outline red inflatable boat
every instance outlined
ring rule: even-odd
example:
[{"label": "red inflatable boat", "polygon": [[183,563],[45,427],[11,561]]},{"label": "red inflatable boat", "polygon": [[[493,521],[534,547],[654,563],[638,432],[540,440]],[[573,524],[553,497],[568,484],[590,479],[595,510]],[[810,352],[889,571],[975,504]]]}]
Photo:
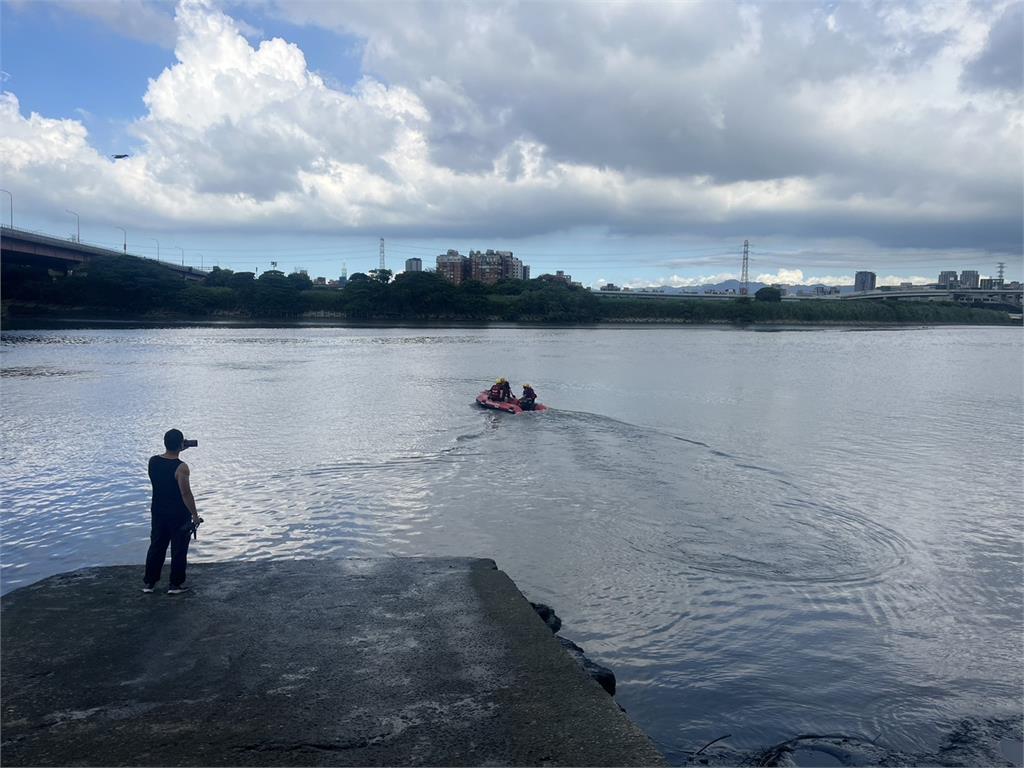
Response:
[{"label": "red inflatable boat", "polygon": [[[524,409],[519,406],[518,401],[505,402],[501,402],[490,400],[488,396],[488,391],[484,391],[479,394],[475,401],[482,407],[517,414],[523,413]],[[542,403],[536,403],[532,411],[544,411],[548,409]]]}]

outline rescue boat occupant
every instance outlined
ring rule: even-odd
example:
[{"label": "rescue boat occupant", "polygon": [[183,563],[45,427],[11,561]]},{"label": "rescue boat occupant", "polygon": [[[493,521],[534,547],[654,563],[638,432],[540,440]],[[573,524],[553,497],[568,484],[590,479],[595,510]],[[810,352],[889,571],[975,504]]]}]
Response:
[{"label": "rescue boat occupant", "polygon": [[495,384],[490,387],[488,394],[488,399],[497,402],[501,402],[503,394],[502,385],[503,379],[500,378],[496,380]]},{"label": "rescue boat occupant", "polygon": [[508,381],[503,377],[498,379],[496,383],[499,388],[498,396],[490,399],[495,399],[501,402],[512,402],[514,398],[511,391],[511,387]]},{"label": "rescue boat occupant", "polygon": [[530,384],[523,384],[523,393],[518,402],[520,406],[523,410],[534,410],[537,396],[536,393]]}]

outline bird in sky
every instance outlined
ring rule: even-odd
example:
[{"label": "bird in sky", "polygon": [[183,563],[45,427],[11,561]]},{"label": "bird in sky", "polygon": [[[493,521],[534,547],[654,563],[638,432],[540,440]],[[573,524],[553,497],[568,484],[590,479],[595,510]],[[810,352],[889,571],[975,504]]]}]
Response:
[{"label": "bird in sky", "polygon": [[115,160],[122,159],[130,157],[130,155],[128,154],[114,154],[109,156]]}]

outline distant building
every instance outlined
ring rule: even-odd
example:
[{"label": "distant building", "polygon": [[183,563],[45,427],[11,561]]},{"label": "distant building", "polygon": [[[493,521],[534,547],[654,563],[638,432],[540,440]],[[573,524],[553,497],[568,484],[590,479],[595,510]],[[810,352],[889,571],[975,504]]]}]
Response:
[{"label": "distant building", "polygon": [[502,278],[502,255],[489,249],[485,252],[477,251],[470,251],[469,257],[470,265],[470,279],[486,284],[494,284]]},{"label": "distant building", "polygon": [[915,287],[912,282],[901,282],[899,286],[901,290],[911,290]]},{"label": "distant building", "polygon": [[[836,295],[840,294],[840,289],[835,286],[826,286],[820,285],[815,287],[815,295]],[[858,273],[858,275],[863,274],[868,274],[874,277],[874,273]],[[862,290],[872,290],[873,286],[873,279],[872,282],[872,288],[866,288]]]},{"label": "distant building", "polygon": [[319,286],[327,286],[327,279],[321,276],[316,278],[313,282],[314,285]]},{"label": "distant building", "polygon": [[437,257],[437,273],[454,285],[458,285],[468,279],[469,271],[469,259],[461,254],[456,250],[449,249],[446,253]]},{"label": "distant building", "polygon": [[469,257],[471,278],[485,284],[493,284],[503,279],[523,279],[523,263],[515,257],[511,251],[497,251],[489,249],[485,251],[470,251]]},{"label": "distant building", "polygon": [[608,292],[620,292],[621,288],[612,283],[608,283],[599,287],[599,291]]},{"label": "distant building", "polygon": [[859,292],[870,291],[875,290],[876,284],[876,273],[868,271],[858,271],[855,275],[854,291]]},{"label": "distant building", "polygon": [[468,280],[474,280],[486,284],[493,284],[503,279],[529,279],[529,268],[510,251],[497,251],[490,249],[484,251],[470,251],[469,256],[463,256],[453,249],[437,257],[437,272],[455,285]]},{"label": "distant building", "polygon": [[571,275],[565,274],[563,270],[557,270],[554,275],[547,274],[540,277],[552,281],[563,282],[570,285],[572,281]]},{"label": "distant building", "polygon": [[422,259],[415,257],[414,258],[410,258],[405,261],[405,272],[422,272]]},{"label": "distant building", "polygon": [[974,270],[964,270],[960,272],[959,282],[961,288],[979,288],[979,273]]},{"label": "distant building", "polygon": [[957,272],[952,270],[939,272],[938,281],[937,280],[938,287],[947,289],[959,287],[959,278]]},{"label": "distant building", "polygon": [[981,278],[979,282],[981,284],[978,286],[982,289],[1002,289],[1004,286],[1004,280],[997,278],[989,278]]}]

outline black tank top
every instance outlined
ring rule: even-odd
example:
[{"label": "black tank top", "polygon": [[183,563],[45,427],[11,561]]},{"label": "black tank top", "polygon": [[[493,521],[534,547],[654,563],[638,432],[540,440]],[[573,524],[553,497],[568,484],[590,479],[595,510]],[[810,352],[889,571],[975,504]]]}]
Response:
[{"label": "black tank top", "polygon": [[152,514],[164,517],[183,517],[189,514],[182,498],[175,476],[176,469],[184,462],[178,459],[167,459],[157,455],[150,458],[148,468],[148,472],[153,491],[151,509]]}]

